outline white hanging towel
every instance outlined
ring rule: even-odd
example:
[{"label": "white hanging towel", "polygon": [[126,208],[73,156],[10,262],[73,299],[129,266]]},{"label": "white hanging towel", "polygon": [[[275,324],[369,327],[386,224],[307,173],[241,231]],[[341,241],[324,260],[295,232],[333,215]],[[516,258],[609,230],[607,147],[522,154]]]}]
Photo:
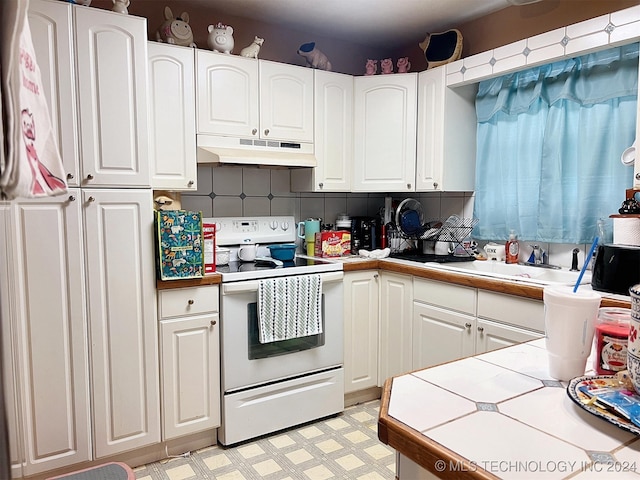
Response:
[{"label": "white hanging towel", "polygon": [[259,337],[260,344],[319,334],[323,332],[322,325],[321,299],[322,285],[320,275],[315,274],[260,280],[258,291],[258,315]]},{"label": "white hanging towel", "polygon": [[0,166],[0,191],[5,199],[51,196],[65,193],[67,189],[64,167],[57,147],[47,103],[42,85],[41,76],[37,63],[26,13],[27,2],[17,2],[13,0],[3,0],[2,31],[2,94],[6,109],[6,121],[4,133],[4,143],[5,156]]}]

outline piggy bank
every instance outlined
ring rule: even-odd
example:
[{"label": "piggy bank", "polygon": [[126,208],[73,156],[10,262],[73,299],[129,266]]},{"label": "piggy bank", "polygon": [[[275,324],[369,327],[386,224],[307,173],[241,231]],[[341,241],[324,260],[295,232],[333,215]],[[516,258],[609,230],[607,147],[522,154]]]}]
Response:
[{"label": "piggy bank", "polygon": [[234,47],[233,28],[218,22],[217,24],[208,26],[208,30],[209,34],[208,39],[208,46],[212,51],[221,53],[230,54]]},{"label": "piggy bank", "polygon": [[397,64],[397,72],[400,73],[407,73],[411,67],[411,63],[409,62],[408,57],[403,57],[398,59]]},{"label": "piggy bank", "polygon": [[305,58],[306,64],[308,66],[315,69],[319,69],[329,71],[331,72],[332,66],[326,55],[315,47],[315,42],[310,42],[305,44],[301,45],[297,52],[300,55]]},{"label": "piggy bank", "polygon": [[159,42],[163,42],[183,46],[197,47],[193,40],[193,35],[192,30],[189,24],[189,16],[187,12],[183,12],[179,17],[174,17],[170,8],[166,5],[164,12],[165,21],[156,32],[156,40]]},{"label": "piggy bank", "polygon": [[381,73],[384,74],[388,74],[393,73],[393,64],[391,58],[389,58],[381,60]]},{"label": "piggy bank", "polygon": [[369,59],[366,61],[365,70],[365,75],[375,75],[377,72],[377,60]]}]

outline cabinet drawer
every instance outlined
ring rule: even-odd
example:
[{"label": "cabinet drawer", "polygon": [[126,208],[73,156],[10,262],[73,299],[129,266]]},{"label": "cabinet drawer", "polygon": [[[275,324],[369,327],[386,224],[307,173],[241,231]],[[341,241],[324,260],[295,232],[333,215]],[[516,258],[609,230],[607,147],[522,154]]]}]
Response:
[{"label": "cabinet drawer", "polygon": [[449,309],[474,315],[476,311],[476,289],[447,283],[422,279],[414,279],[414,301],[423,302]]},{"label": "cabinet drawer", "polygon": [[159,315],[160,319],[166,319],[181,316],[215,312],[219,311],[219,288],[216,286],[207,286],[205,287],[182,288],[171,290],[163,290],[159,292]]},{"label": "cabinet drawer", "polygon": [[492,292],[480,290],[478,293],[478,307],[477,316],[480,318],[491,319],[537,331],[544,332],[544,307],[542,302],[540,301]]}]

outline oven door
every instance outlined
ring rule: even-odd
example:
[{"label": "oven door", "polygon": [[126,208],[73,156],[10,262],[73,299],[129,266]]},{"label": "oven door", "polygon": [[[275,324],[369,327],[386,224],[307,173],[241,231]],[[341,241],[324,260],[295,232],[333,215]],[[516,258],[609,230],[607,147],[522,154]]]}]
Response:
[{"label": "oven door", "polygon": [[257,337],[257,317],[256,306],[259,281],[253,280],[222,284],[221,315],[222,388],[225,393],[256,386],[339,366],[343,364],[343,272],[322,272],[323,320],[323,334],[267,344],[259,344]]}]

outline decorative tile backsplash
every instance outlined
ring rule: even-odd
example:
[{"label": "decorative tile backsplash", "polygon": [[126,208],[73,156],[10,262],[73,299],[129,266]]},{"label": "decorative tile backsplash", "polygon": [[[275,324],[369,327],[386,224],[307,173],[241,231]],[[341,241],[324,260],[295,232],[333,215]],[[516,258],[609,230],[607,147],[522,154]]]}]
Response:
[{"label": "decorative tile backsplash", "polygon": [[[473,214],[473,192],[444,193],[434,192],[408,194],[404,193],[299,193],[290,191],[290,170],[252,167],[213,167],[209,165],[198,165],[198,190],[194,192],[182,192],[181,203],[183,210],[202,211],[203,217],[234,216],[294,215],[296,222],[311,217],[322,218],[324,223],[335,224],[336,217],[342,212],[354,216],[376,216],[384,206],[385,195],[390,195],[399,202],[408,196],[419,200],[424,209],[425,220],[445,219],[451,215],[471,218]],[[571,250],[577,245],[553,244],[540,244],[548,253],[550,263],[567,267],[571,266]],[[521,259],[525,260],[531,251],[530,242],[521,239]],[[578,245],[581,251],[579,258],[581,268],[589,245]],[[488,242],[480,242],[482,246]]]}]

